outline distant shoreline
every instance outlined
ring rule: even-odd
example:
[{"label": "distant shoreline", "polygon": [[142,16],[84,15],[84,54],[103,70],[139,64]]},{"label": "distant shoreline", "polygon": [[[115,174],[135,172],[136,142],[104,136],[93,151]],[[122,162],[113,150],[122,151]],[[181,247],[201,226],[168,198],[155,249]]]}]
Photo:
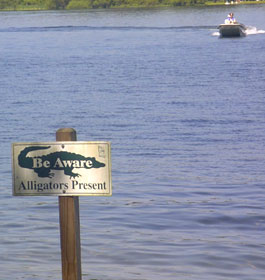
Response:
[{"label": "distant shoreline", "polygon": [[211,2],[209,1],[205,2],[205,6],[235,6],[242,5],[259,4],[265,4],[265,1],[261,0],[263,1],[241,1],[237,3],[232,3],[226,4],[229,2]]},{"label": "distant shoreline", "polygon": [[[166,2],[157,4],[159,3],[156,0],[152,1],[153,0],[139,1],[134,3],[133,1],[128,4],[113,5],[108,6],[106,4],[102,5],[100,0],[99,1],[91,0],[91,2],[84,0],[71,0],[63,7],[59,7],[51,5],[52,1],[45,2],[40,0],[39,4],[34,3],[30,4],[26,1],[27,5],[20,4],[18,0],[13,1],[11,0],[10,3],[7,3],[8,6],[3,7],[0,3],[0,11],[37,11],[60,10],[84,10],[107,9],[123,9],[138,8],[142,9],[147,8],[165,8],[192,7],[229,6],[252,5],[258,5],[265,4],[265,0],[257,1],[241,1],[237,3],[230,3],[222,1],[218,1],[214,2],[212,1],[200,2],[200,3],[196,1],[196,3],[191,0],[170,0]],[[96,2],[100,2],[98,6],[90,5]],[[107,1],[103,2],[107,3]]]}]

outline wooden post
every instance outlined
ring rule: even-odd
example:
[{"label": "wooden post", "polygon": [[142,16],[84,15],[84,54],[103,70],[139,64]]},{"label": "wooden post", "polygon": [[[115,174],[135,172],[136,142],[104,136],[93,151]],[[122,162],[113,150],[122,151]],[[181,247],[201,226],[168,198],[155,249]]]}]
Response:
[{"label": "wooden post", "polygon": [[[61,245],[61,251],[62,273],[62,280],[82,280],[81,271],[81,257],[80,234],[80,229],[79,206],[79,196],[59,196],[60,229]],[[76,141],[77,139],[75,130],[71,128],[63,128],[56,131],[56,141]]]}]

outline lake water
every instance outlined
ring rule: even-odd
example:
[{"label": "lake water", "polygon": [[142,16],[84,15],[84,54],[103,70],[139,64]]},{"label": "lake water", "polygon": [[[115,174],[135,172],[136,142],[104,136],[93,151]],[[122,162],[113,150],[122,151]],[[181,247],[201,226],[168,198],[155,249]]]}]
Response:
[{"label": "lake water", "polygon": [[113,197],[80,197],[80,203],[83,280],[195,280],[216,279],[261,280],[265,277],[265,49],[265,5],[232,6],[236,19],[248,26],[249,34],[246,38],[222,39],[217,36],[217,25],[223,22],[231,7],[126,10],[55,12],[0,12],[0,97],[1,101],[0,122],[0,177],[0,280],[37,280],[61,279],[60,247],[57,197],[12,197],[11,143],[55,141],[55,131],[62,127],[74,127],[81,141],[104,140],[112,142]]}]

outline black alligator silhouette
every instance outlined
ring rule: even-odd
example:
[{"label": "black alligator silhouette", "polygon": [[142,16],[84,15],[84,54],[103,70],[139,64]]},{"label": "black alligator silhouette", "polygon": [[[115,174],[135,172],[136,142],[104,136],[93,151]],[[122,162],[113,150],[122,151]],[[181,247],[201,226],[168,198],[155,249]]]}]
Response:
[{"label": "black alligator silhouette", "polygon": [[55,152],[37,157],[28,157],[27,154],[32,151],[48,149],[51,147],[49,146],[30,146],[21,151],[18,157],[18,163],[20,167],[34,170],[34,172],[38,174],[39,177],[45,177],[52,178],[54,175],[54,173],[51,173],[51,170],[63,170],[65,175],[70,176],[70,179],[81,176],[80,174],[71,172],[75,168],[83,168],[87,169],[104,167],[105,164],[97,161],[94,157],[85,157],[82,155],[65,151],[61,151]]}]

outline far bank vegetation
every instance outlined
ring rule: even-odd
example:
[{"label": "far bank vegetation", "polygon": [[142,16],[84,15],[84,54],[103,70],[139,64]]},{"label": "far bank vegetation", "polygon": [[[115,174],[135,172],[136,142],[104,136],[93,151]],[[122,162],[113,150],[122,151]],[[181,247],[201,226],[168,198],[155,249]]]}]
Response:
[{"label": "far bank vegetation", "polygon": [[[226,1],[214,0],[210,1],[202,0],[0,0],[0,10],[45,10],[74,9],[78,10],[85,9],[112,8],[150,7],[168,7],[185,6],[208,5],[224,5]],[[241,1],[240,4],[255,3],[265,3],[265,0],[263,1]]]}]

